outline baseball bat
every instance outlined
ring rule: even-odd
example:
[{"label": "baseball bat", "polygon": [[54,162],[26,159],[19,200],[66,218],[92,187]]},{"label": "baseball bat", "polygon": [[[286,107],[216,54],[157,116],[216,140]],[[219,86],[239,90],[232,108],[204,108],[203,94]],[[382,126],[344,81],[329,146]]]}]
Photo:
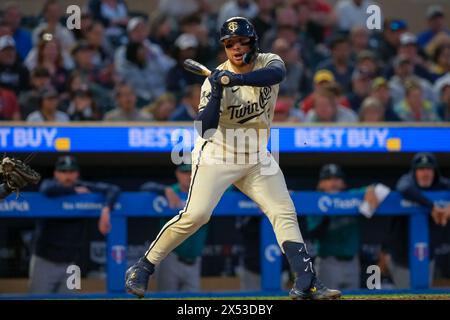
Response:
[{"label": "baseball bat", "polygon": [[[191,59],[186,59],[183,64],[183,66],[186,70],[195,74],[196,74],[208,77],[211,73],[211,72],[207,67],[200,63]],[[228,76],[222,76],[220,79],[221,84],[226,85],[230,82],[230,80]]]}]

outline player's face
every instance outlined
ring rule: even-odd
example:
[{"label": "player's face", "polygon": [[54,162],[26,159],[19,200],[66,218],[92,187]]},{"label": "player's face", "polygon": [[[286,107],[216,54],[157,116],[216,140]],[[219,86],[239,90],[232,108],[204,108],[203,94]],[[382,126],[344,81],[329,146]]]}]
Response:
[{"label": "player's face", "polygon": [[343,179],[336,177],[332,177],[327,179],[322,179],[319,183],[318,189],[321,191],[330,193],[339,192],[343,191],[345,188],[345,183]]},{"label": "player's face", "polygon": [[63,186],[65,187],[69,187],[74,186],[79,177],[79,173],[80,172],[71,170],[65,171],[61,171],[55,170],[54,172],[54,176],[57,181]]},{"label": "player's face", "polygon": [[417,168],[415,172],[416,180],[419,186],[423,188],[427,188],[430,187],[434,179],[434,175],[435,175],[433,168]]},{"label": "player's face", "polygon": [[224,40],[224,44],[226,55],[232,64],[239,67],[245,65],[243,60],[244,54],[250,51],[251,39],[247,37],[242,37],[234,37]]}]

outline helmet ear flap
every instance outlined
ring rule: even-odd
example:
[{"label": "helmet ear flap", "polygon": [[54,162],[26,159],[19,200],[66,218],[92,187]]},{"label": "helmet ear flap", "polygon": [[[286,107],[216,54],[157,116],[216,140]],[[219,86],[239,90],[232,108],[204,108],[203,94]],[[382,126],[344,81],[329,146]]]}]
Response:
[{"label": "helmet ear flap", "polygon": [[258,51],[256,45],[254,45],[250,51],[244,54],[243,60],[245,64],[251,64],[253,62],[257,55]]},{"label": "helmet ear flap", "polygon": [[251,39],[252,42],[250,51],[248,53],[244,54],[243,60],[245,64],[250,64],[255,60],[259,50],[256,37]]}]

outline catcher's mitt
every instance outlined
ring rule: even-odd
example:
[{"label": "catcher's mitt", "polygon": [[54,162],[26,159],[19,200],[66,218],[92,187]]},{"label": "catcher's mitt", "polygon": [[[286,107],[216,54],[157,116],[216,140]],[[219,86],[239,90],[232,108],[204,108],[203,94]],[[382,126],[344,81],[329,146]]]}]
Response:
[{"label": "catcher's mitt", "polygon": [[3,176],[6,183],[9,189],[18,193],[22,189],[26,186],[31,183],[36,184],[40,181],[41,177],[39,173],[34,170],[28,165],[22,161],[18,159],[8,157],[4,157],[0,164],[0,172]]}]

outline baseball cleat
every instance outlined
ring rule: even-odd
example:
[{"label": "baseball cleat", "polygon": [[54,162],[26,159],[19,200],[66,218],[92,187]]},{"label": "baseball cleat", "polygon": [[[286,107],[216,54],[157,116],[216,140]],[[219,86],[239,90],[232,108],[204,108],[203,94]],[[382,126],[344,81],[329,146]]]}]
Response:
[{"label": "baseball cleat", "polygon": [[125,278],[125,283],[126,291],[131,294],[135,295],[140,298],[143,298],[148,285],[149,278],[154,273],[154,266],[150,262],[143,260],[147,258],[141,258],[138,262],[133,265],[127,270]]},{"label": "baseball cleat", "polygon": [[331,289],[327,288],[316,276],[313,281],[313,285],[306,291],[302,291],[294,287],[289,293],[289,295],[292,299],[301,300],[328,300],[339,299],[342,294],[339,290]]}]

